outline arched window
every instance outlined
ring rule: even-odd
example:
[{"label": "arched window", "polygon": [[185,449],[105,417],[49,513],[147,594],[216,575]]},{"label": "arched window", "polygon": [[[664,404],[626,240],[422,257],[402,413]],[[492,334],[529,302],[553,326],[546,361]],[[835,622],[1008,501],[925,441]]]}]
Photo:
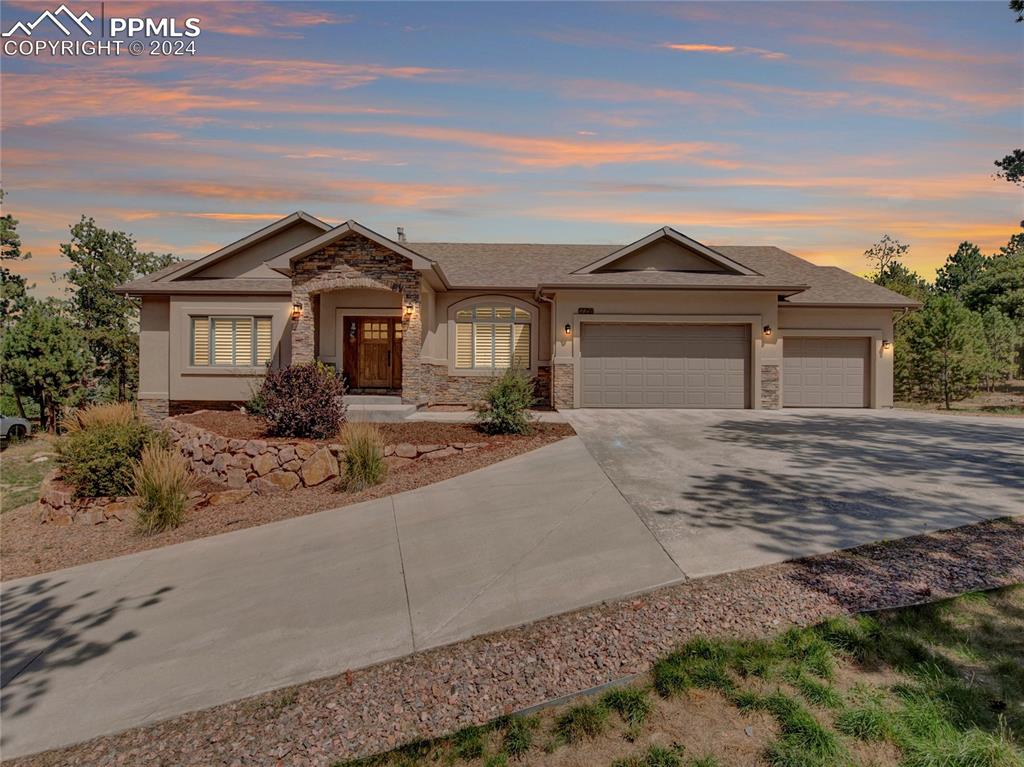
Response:
[{"label": "arched window", "polygon": [[492,370],[506,368],[512,365],[525,369],[529,369],[531,362],[531,332],[532,316],[529,311],[512,303],[503,303],[497,300],[487,300],[471,306],[456,309],[454,315],[455,370]]}]

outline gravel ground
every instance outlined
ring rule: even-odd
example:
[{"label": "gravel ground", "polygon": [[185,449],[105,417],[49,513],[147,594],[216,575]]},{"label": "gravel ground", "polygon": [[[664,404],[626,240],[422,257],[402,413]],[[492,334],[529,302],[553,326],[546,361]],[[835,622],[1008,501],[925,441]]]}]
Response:
[{"label": "gravel ground", "polygon": [[790,624],[811,624],[828,616],[927,601],[974,590],[1024,582],[1024,517],[989,522],[686,583],[638,597],[597,606],[367,668],[178,717],[163,723],[10,762],[18,767],[62,765],[214,765],[287,767],[332,764],[335,760],[387,750],[410,740],[436,736],[647,669],[653,659],[698,634],[771,635]]},{"label": "gravel ground", "polygon": [[[533,433],[525,437],[500,436],[489,437],[476,431],[470,424],[381,424],[392,428],[395,436],[410,437],[434,435],[434,439],[451,435],[447,441],[487,442],[486,446],[474,451],[442,458],[416,461],[390,472],[383,483],[359,493],[336,492],[333,481],[272,496],[253,496],[238,504],[211,506],[190,510],[179,528],[146,537],[137,533],[131,522],[63,526],[43,525],[39,521],[37,504],[30,504],[3,514],[0,524],[0,577],[5,580],[29,576],[86,563],[344,506],[406,491],[456,476],[549,444],[574,433],[568,424],[538,424]],[[429,440],[416,438],[416,443],[423,444]]]}]

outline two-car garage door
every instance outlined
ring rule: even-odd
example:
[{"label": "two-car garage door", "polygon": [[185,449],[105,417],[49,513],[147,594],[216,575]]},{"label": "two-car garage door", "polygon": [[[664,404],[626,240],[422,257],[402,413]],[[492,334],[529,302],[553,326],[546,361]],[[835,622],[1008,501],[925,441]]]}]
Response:
[{"label": "two-car garage door", "polygon": [[582,326],[581,351],[581,382],[580,405],[584,407],[744,408],[748,406],[750,341],[749,325],[634,324],[586,324]]}]

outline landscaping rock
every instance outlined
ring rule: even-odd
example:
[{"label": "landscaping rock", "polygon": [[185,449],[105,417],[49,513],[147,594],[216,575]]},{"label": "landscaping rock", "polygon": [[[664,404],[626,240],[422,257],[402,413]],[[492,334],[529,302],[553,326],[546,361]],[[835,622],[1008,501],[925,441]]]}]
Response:
[{"label": "landscaping rock", "polygon": [[254,480],[253,485],[256,492],[261,495],[268,495],[288,491],[293,489],[301,484],[299,476],[293,472],[285,471],[274,471],[261,478]]},{"label": "landscaping rock", "polygon": [[115,519],[119,521],[123,521],[127,519],[135,513],[135,505],[127,501],[117,500],[109,504],[103,509],[103,513],[106,519]]},{"label": "landscaping rock", "polygon": [[425,453],[422,457],[429,459],[444,458],[453,455],[457,455],[460,451],[452,447],[445,447],[445,448]]},{"label": "landscaping rock", "polygon": [[430,453],[441,449],[443,445],[433,444],[422,444],[417,446],[418,453],[423,454]]},{"label": "landscaping rock", "polygon": [[260,440],[249,440],[245,446],[245,451],[247,455],[254,457],[258,455],[268,447],[267,442]]},{"label": "landscaping rock", "polygon": [[252,458],[250,458],[248,454],[234,454],[229,462],[229,465],[238,468],[248,471],[252,468]]},{"label": "landscaping rock", "polygon": [[326,448],[321,448],[311,455],[303,464],[301,471],[303,483],[307,486],[314,486],[335,477],[339,476],[339,465],[333,454]]},{"label": "landscaping rock", "polygon": [[229,461],[229,454],[225,453],[218,453],[215,457],[212,463],[212,470],[218,473],[222,473],[227,470]]},{"label": "landscaping rock", "polygon": [[283,468],[289,471],[298,472],[301,468],[303,463],[300,459],[296,458],[286,463],[282,464],[282,468]]},{"label": "landscaping rock", "polygon": [[402,458],[416,458],[418,452],[416,446],[408,443],[400,443],[395,448],[395,455]]},{"label": "landscaping rock", "polygon": [[311,443],[297,443],[295,446],[295,450],[299,458],[304,461],[309,459],[312,455],[318,451],[317,446]]},{"label": "landscaping rock", "polygon": [[290,445],[285,445],[279,449],[277,457],[279,463],[283,466],[289,462],[296,460],[297,456],[294,446]]},{"label": "landscaping rock", "polygon": [[246,487],[247,483],[247,479],[246,472],[240,468],[231,468],[227,471],[226,478],[226,483],[229,488],[236,489]]},{"label": "landscaping rock", "polygon": [[246,488],[242,489],[235,489],[217,492],[210,494],[207,500],[210,505],[219,505],[240,503],[250,496],[250,491]]},{"label": "landscaping rock", "polygon": [[269,453],[264,453],[255,457],[252,461],[252,469],[261,477],[277,469],[278,465],[277,456]]},{"label": "landscaping rock", "polygon": [[395,445],[385,445],[383,454],[385,458],[386,457],[393,456],[395,453]]}]

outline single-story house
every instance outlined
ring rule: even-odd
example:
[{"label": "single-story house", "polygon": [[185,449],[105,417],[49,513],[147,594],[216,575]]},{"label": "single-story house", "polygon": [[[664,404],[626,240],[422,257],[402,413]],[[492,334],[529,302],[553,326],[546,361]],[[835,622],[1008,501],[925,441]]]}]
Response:
[{"label": "single-story house", "polygon": [[321,360],[342,373],[351,392],[394,394],[407,403],[465,403],[477,400],[496,373],[514,363],[534,377],[539,401],[561,408],[600,407],[665,408],[890,407],[893,403],[893,317],[917,305],[913,301],[837,268],[816,265],[772,246],[707,246],[666,226],[629,245],[408,242],[383,236],[352,220],[334,227],[298,211],[198,260],[182,262],[119,287],[119,293],[141,298],[139,401],[150,417],[247,400],[267,367]]}]

